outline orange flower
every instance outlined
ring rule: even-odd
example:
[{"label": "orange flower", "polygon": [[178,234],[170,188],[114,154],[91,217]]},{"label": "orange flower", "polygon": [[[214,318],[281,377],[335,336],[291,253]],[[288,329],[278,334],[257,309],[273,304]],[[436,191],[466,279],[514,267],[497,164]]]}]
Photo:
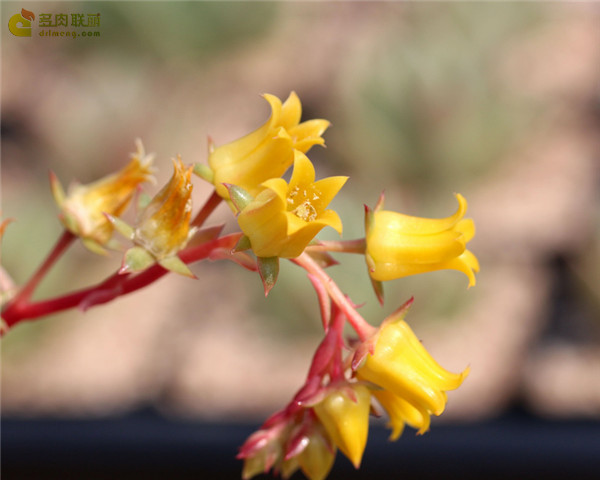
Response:
[{"label": "orange flower", "polygon": [[128,165],[119,172],[105,177],[87,185],[71,184],[67,196],[55,175],[51,173],[51,185],[54,198],[61,210],[60,219],[67,229],[81,238],[87,248],[97,253],[106,253],[104,246],[108,246],[113,232],[113,226],[107,218],[106,214],[117,217],[125,211],[139,184],[153,179],[151,166],[153,157],[145,154],[142,141],[136,140],[137,150]]},{"label": "orange flower", "polygon": [[185,167],[179,156],[177,161],[173,160],[174,173],[170,180],[154,197],[139,215],[134,229],[117,218],[109,217],[115,227],[125,236],[134,242],[135,246],[126,251],[123,260],[123,264],[120,273],[138,272],[157,262],[166,269],[191,277],[195,277],[184,262],[180,260],[177,253],[186,246],[187,242],[196,232],[196,228],[190,228],[190,222],[192,207],[192,189],[191,176],[193,167]]}]

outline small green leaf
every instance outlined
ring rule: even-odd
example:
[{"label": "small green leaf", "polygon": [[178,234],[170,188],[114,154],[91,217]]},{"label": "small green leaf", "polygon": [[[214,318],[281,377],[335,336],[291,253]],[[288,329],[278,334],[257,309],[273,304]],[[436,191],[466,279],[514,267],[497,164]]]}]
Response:
[{"label": "small green leaf", "polygon": [[365,235],[368,235],[369,231],[370,231],[373,225],[374,219],[374,212],[366,205],[364,206],[365,210]]},{"label": "small green leaf", "polygon": [[107,241],[105,245],[106,248],[110,250],[118,251],[122,252],[124,249],[122,244],[113,237]]},{"label": "small green leaf", "polygon": [[129,225],[125,222],[119,218],[105,213],[106,218],[110,221],[114,228],[126,238],[133,241],[134,235],[134,229]]},{"label": "small green leaf", "polygon": [[383,322],[398,322],[403,320],[408,312],[414,301],[414,297],[412,297],[408,300],[395,311],[387,317]]},{"label": "small green leaf", "polygon": [[108,255],[108,251],[101,245],[97,242],[94,240],[87,238],[82,238],[82,242],[87,249],[94,253],[105,256]]},{"label": "small green leaf", "polygon": [[195,163],[194,166],[193,173],[203,179],[212,184],[214,179],[214,174],[211,168],[204,164],[199,163]]},{"label": "small green leaf", "polygon": [[251,249],[251,243],[249,237],[245,235],[242,235],[233,250],[233,252],[241,252],[246,250]]},{"label": "small green leaf", "polygon": [[131,273],[143,271],[156,262],[155,258],[146,250],[140,246],[136,246],[126,250],[123,260],[121,268],[119,271],[120,274]]},{"label": "small green leaf", "polygon": [[196,279],[197,277],[193,274],[189,268],[177,255],[169,257],[163,259],[158,262],[162,267],[170,271],[192,278]]},{"label": "small green leaf", "polygon": [[137,207],[138,211],[140,211],[147,207],[150,202],[151,202],[152,198],[149,194],[145,192],[141,192],[138,196],[137,201]]},{"label": "small green leaf", "polygon": [[238,213],[242,211],[254,198],[245,190],[239,186],[228,184],[223,184],[228,190],[230,197],[231,201],[238,211]]},{"label": "small green leaf", "polygon": [[77,235],[79,231],[79,225],[76,217],[68,211],[64,211],[60,216],[63,223],[68,230]]},{"label": "small green leaf", "polygon": [[384,291],[382,282],[375,280],[371,278],[371,281],[373,289],[380,304],[383,305],[384,303]]},{"label": "small green leaf", "polygon": [[62,206],[64,202],[66,195],[62,186],[60,182],[54,173],[51,170],[49,174],[50,178],[51,189],[54,199],[58,206]]},{"label": "small green leaf", "polygon": [[276,282],[278,276],[279,268],[279,257],[258,257],[257,260],[258,269],[262,280],[265,293],[266,297],[270,291],[274,286]]}]

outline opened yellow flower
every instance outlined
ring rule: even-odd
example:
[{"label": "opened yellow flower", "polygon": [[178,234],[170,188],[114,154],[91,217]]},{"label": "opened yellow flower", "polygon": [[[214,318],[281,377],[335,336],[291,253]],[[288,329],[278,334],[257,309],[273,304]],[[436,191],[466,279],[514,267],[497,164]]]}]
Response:
[{"label": "opened yellow flower", "polygon": [[242,188],[254,197],[260,189],[260,184],[268,179],[281,177],[294,162],[294,149],[306,153],[313,145],[325,143],[321,136],[330,124],[327,120],[315,119],[300,123],[302,108],[298,97],[293,91],[284,103],[274,95],[265,94],[264,98],[269,102],[272,112],[270,118],[258,129],[244,137],[215,149],[210,153],[208,161],[213,176],[212,180],[218,194],[225,199],[229,199],[228,189],[222,184],[232,184]]},{"label": "opened yellow flower", "polygon": [[469,279],[469,286],[475,285],[475,272],[479,272],[479,265],[476,257],[466,248],[466,244],[474,237],[475,229],[472,219],[463,219],[468,204],[462,195],[456,194],[460,206],[454,215],[441,219],[430,219],[415,217],[376,208],[374,212],[367,212],[366,259],[371,277],[377,281],[385,281],[415,274],[444,269],[453,269],[465,273]]},{"label": "opened yellow flower", "polygon": [[446,391],[458,388],[468,374],[469,369],[457,374],[447,371],[436,362],[427,351],[401,316],[387,318],[371,341],[374,342],[374,351],[366,355],[364,362],[357,370],[357,378],[368,381],[384,389],[373,393],[389,414],[391,426],[393,430],[391,438],[395,439],[400,436],[405,423],[419,429],[419,433],[423,433],[429,429],[430,414],[439,415],[444,411],[447,400]]},{"label": "opened yellow flower", "polygon": [[134,229],[120,220],[110,217],[116,228],[137,245],[125,253],[121,273],[136,272],[144,269],[156,262],[165,268],[189,276],[194,276],[188,267],[178,258],[177,254],[187,243],[190,237],[195,233],[196,229],[190,227],[190,220],[192,208],[192,200],[191,196],[193,187],[191,182],[192,166],[186,168],[180,158],[173,160],[174,172],[169,182],[159,191],[139,215]]},{"label": "opened yellow flower", "polygon": [[351,394],[343,389],[335,390],[326,396],[324,400],[313,407],[316,414],[335,445],[348,457],[355,467],[359,468],[366,444],[368,435],[371,392],[364,384],[354,384],[346,390],[352,390]]},{"label": "opened yellow flower", "polygon": [[385,410],[389,417],[388,427],[392,429],[390,440],[395,441],[400,437],[406,424],[418,430],[418,434],[422,434],[429,430],[430,422],[430,414],[415,407],[408,401],[401,397],[385,390],[374,390],[373,395]]},{"label": "opened yellow flower", "polygon": [[139,184],[153,179],[151,166],[153,157],[145,155],[142,143],[138,140],[136,153],[132,155],[131,161],[122,170],[87,185],[76,184],[70,185],[67,196],[57,178],[51,173],[51,181],[52,191],[56,202],[61,209],[60,219],[67,229],[81,238],[85,246],[96,253],[106,253],[103,247],[108,244],[113,232],[113,225],[108,220],[105,214],[118,217],[125,211]]},{"label": "opened yellow flower", "polygon": [[330,226],[341,234],[342,224],[337,212],[325,209],[349,177],[338,176],[325,178],[315,182],[315,171],[311,161],[303,154],[296,150],[293,171],[289,184],[282,178],[273,178],[262,183],[262,190],[239,214],[238,223],[242,231],[249,239],[252,249],[257,257],[276,257],[293,258],[299,256],[308,244],[323,227]]}]

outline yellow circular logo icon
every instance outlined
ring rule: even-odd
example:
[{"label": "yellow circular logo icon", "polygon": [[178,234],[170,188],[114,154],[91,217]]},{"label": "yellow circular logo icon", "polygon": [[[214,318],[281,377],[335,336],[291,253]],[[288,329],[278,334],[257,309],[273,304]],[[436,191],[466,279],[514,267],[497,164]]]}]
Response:
[{"label": "yellow circular logo icon", "polygon": [[13,35],[23,37],[28,37],[32,36],[31,20],[35,19],[34,13],[25,9],[21,9],[21,13],[13,15],[9,20],[8,24],[9,30]]}]

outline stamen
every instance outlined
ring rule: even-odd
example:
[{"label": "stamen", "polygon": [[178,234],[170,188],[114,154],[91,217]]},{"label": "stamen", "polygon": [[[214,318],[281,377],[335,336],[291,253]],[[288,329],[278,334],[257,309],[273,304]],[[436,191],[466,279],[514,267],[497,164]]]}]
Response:
[{"label": "stamen", "polygon": [[298,217],[305,221],[309,222],[314,221],[317,217],[317,211],[308,200],[307,200],[291,212]]}]

